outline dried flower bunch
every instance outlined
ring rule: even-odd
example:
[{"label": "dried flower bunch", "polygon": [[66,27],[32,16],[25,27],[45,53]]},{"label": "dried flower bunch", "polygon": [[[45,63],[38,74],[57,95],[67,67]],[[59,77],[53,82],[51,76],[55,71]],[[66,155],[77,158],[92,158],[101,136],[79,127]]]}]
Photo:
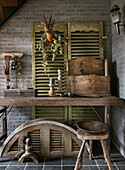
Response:
[{"label": "dried flower bunch", "polygon": [[52,42],[49,42],[47,39],[47,37],[45,33],[43,33],[43,34],[40,41],[38,43],[38,48],[40,53],[41,51],[43,59],[42,64],[43,68],[44,66],[44,70],[46,73],[46,69],[48,64],[47,58],[48,60],[48,53],[50,53],[51,51],[52,55],[52,61],[54,61],[56,57],[57,54],[62,54],[63,52],[62,43],[62,39],[61,35],[54,33],[53,34],[53,38]]}]

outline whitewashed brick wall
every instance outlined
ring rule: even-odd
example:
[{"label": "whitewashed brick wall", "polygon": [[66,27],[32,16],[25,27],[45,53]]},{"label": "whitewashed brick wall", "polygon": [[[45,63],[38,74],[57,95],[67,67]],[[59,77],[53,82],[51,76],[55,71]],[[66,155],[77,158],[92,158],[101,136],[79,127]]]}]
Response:
[{"label": "whitewashed brick wall", "polygon": [[[114,74],[112,84],[112,86],[115,86],[117,83],[117,88],[114,88],[114,94],[116,94],[123,99],[125,99],[125,29],[124,27],[120,27],[121,34],[117,36],[114,25],[112,25],[112,61],[114,67],[114,63],[116,63],[114,68],[113,69],[113,73],[111,74]],[[119,107],[112,107],[111,124],[111,135],[112,141],[117,148],[119,149],[121,153],[125,156],[125,102],[124,105]],[[124,21],[125,23],[125,1],[123,0],[113,0],[111,1],[111,5],[112,7],[115,3],[116,4],[120,7],[122,15],[122,22]],[[115,93],[116,92],[118,93]]]},{"label": "whitewashed brick wall", "polygon": [[[22,66],[22,72],[18,79],[19,82],[18,87],[21,88],[26,88],[32,85],[32,23],[36,22],[40,22],[42,20],[43,14],[49,19],[51,13],[57,22],[70,22],[68,21],[74,22],[81,21],[79,22],[90,21],[102,21],[104,25],[104,35],[109,35],[111,31],[109,11],[110,9],[110,0],[29,0],[0,28],[0,53],[5,52],[20,52],[24,53],[24,58],[23,56],[21,60]],[[32,114],[32,107],[15,107],[9,114],[8,119],[8,134],[21,124],[31,120]],[[6,82],[4,73],[3,68],[3,61],[0,61],[0,95],[3,95],[3,90],[5,86],[5,82]],[[104,56],[110,60],[111,52],[110,47],[110,38],[104,41]]]}]

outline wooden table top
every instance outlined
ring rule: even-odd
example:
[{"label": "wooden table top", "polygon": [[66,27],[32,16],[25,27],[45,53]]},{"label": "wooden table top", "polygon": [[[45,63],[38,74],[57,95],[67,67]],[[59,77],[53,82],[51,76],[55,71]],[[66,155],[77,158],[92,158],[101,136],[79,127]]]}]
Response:
[{"label": "wooden table top", "polygon": [[14,97],[13,98],[0,96],[0,106],[103,106],[107,105],[116,106],[121,105],[123,104],[123,100],[119,98],[114,96],[102,97],[71,97],[73,98],[67,97],[16,97],[18,98]]}]

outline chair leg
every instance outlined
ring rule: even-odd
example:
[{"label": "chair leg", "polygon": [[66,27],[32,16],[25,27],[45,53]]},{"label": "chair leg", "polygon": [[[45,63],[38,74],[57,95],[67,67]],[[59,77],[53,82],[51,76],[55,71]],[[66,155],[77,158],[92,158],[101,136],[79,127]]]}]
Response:
[{"label": "chair leg", "polygon": [[110,157],[105,145],[103,140],[100,140],[102,147],[104,155],[104,157],[107,163],[109,170],[113,170],[112,165],[110,159]]},{"label": "chair leg", "polygon": [[82,167],[82,160],[84,148],[85,144],[85,140],[83,140],[83,142],[77,157],[77,159],[74,170],[80,170]]},{"label": "chair leg", "polygon": [[89,151],[89,159],[92,160],[92,149],[93,141],[91,139],[89,142],[89,148],[90,146]]}]

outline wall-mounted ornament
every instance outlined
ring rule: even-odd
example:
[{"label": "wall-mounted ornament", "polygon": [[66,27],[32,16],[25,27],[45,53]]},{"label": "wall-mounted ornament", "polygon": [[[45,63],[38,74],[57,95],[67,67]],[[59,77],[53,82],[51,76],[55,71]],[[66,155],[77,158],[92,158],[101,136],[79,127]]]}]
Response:
[{"label": "wall-mounted ornament", "polygon": [[62,54],[63,52],[62,43],[62,39],[61,35],[53,32],[53,27],[55,23],[55,22],[54,18],[52,21],[52,14],[48,23],[46,19],[43,15],[44,21],[44,22],[42,21],[41,23],[44,28],[44,33],[42,35],[41,39],[38,43],[37,45],[38,45],[39,52],[43,53],[42,54],[43,59],[42,61],[42,65],[44,68],[45,73],[47,70],[48,60],[47,62],[48,57],[48,53],[52,52],[52,61],[54,61],[56,57],[57,54]]},{"label": "wall-mounted ornament", "polygon": [[[21,70],[21,65],[19,61],[19,57],[20,59],[23,55],[23,53],[2,53],[0,56],[0,58],[5,60],[5,66],[2,67],[4,67],[4,71],[6,76],[6,89],[9,89],[10,87],[10,68],[12,72],[14,71],[16,75],[16,81],[17,79],[17,75],[19,75]],[[17,82],[16,84],[16,89],[17,87]],[[12,59],[12,64],[11,62]]]},{"label": "wall-mounted ornament", "polygon": [[125,28],[125,23],[121,23],[121,15],[120,8],[115,4],[112,8],[110,12],[110,14],[112,21],[116,28],[117,35],[121,34],[120,33],[120,26],[124,26]]}]

